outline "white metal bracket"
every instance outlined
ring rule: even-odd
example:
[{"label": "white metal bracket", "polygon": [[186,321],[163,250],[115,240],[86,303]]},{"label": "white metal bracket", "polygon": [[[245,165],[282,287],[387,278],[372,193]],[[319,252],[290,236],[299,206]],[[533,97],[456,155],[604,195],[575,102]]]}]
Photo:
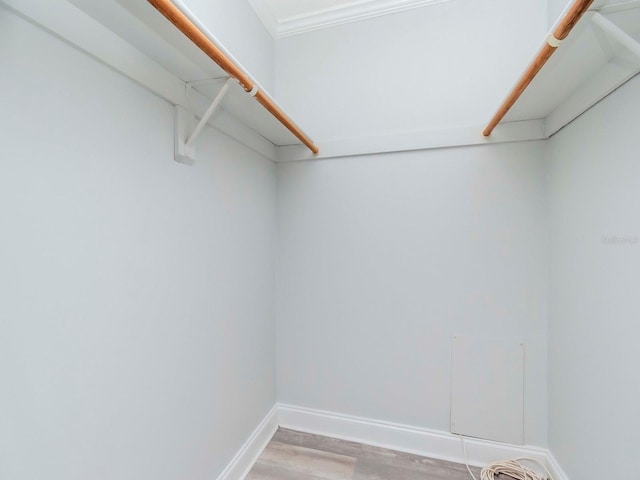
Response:
[{"label": "white metal bracket", "polygon": [[[189,165],[193,165],[196,153],[195,146],[195,141],[202,131],[206,124],[219,107],[224,98],[227,93],[233,79],[228,78],[194,129],[192,127],[195,122],[195,116],[182,107],[177,105],[175,107],[175,137],[174,141],[175,147],[175,161]],[[187,83],[187,92],[193,86]]]},{"label": "white metal bracket", "polygon": [[633,54],[640,62],[640,43],[634,38],[600,13],[596,12],[592,18],[592,23],[608,36],[613,39],[619,44]]}]

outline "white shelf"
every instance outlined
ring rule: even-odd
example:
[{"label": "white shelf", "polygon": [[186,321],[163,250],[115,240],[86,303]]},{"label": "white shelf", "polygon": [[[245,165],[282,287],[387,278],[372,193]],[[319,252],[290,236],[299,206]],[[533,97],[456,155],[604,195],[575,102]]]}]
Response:
[{"label": "white shelf", "polygon": [[610,21],[636,41],[640,41],[640,2],[627,2],[623,5],[608,5],[604,2],[598,2],[579,22],[525,91],[503,120],[504,123],[531,120],[543,120],[545,125],[545,136],[549,137],[640,72],[640,57],[634,54],[611,35],[602,30],[594,20],[594,16],[599,15]]},{"label": "white shelf", "polygon": [[[145,0],[0,0],[0,4],[20,14],[129,77],[171,103],[185,108],[201,117],[228,76],[222,69]],[[234,81],[223,101],[221,108],[208,123],[272,160],[278,160],[278,146],[302,145],[300,140],[294,135],[238,84]],[[247,71],[217,42],[219,47],[243,70]],[[252,78],[262,93],[273,99],[256,80]],[[186,88],[187,83],[196,81],[192,89]],[[204,83],[197,82],[206,79],[219,79]]]},{"label": "white shelf", "polygon": [[[195,88],[212,100],[228,75],[153,7],[145,0],[119,0],[115,1],[93,0],[70,0],[70,2],[111,30],[183,81],[190,82],[204,79],[219,78],[223,80],[214,84],[196,86]],[[297,138],[239,86],[238,82],[234,82],[222,105],[222,109],[277,146],[301,144]],[[240,64],[234,59],[235,64]]]},{"label": "white shelf", "polygon": [[[491,136],[482,137],[482,126],[445,130],[410,132],[406,134],[324,143],[321,153],[314,155],[285,127],[234,82],[219,111],[208,123],[272,160],[285,161],[467,145],[477,145],[548,138],[640,71],[640,57],[594,24],[593,18],[597,11],[636,40],[640,39],[640,1],[627,2],[621,6],[610,5],[617,0],[596,3],[573,30]],[[0,0],[0,6],[4,5],[126,75],[174,105],[182,106],[202,117],[227,75],[145,0]],[[185,83],[219,77],[217,82],[195,85],[196,95],[187,96]]]}]

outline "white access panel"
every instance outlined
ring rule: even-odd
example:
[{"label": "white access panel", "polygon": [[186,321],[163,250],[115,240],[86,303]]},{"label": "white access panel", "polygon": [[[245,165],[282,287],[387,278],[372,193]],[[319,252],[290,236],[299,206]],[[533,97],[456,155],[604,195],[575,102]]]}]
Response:
[{"label": "white access panel", "polygon": [[451,423],[451,433],[514,444],[524,444],[524,344],[520,342],[461,336],[455,336],[452,343]]}]

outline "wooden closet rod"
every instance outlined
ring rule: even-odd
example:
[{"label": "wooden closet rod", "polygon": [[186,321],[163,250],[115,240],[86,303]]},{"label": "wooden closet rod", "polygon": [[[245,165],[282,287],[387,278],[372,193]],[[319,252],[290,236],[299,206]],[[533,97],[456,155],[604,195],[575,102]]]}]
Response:
[{"label": "wooden closet rod", "polygon": [[594,0],[575,0],[552,33],[548,37],[544,45],[511,92],[482,133],[486,137],[490,136],[495,128],[506,115],[557,49],[561,41],[565,39],[571,31],[590,7]]},{"label": "wooden closet rod", "polygon": [[[252,92],[256,86],[254,81],[237,65],[170,0],[146,0],[164,16],[229,75],[237,80],[246,92]],[[280,109],[270,97],[260,90],[255,95],[255,99],[266,109],[296,137],[315,154],[319,152],[318,148],[308,136]]]}]

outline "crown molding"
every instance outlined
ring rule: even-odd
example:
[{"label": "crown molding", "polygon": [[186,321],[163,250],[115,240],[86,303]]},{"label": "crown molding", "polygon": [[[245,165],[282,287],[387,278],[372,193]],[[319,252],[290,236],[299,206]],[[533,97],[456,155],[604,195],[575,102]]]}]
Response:
[{"label": "crown molding", "polygon": [[354,22],[435,4],[446,2],[450,0],[355,0],[346,5],[315,10],[304,14],[281,18],[277,18],[269,8],[265,0],[248,0],[252,7],[265,26],[274,38],[280,38],[326,28],[337,25]]}]

